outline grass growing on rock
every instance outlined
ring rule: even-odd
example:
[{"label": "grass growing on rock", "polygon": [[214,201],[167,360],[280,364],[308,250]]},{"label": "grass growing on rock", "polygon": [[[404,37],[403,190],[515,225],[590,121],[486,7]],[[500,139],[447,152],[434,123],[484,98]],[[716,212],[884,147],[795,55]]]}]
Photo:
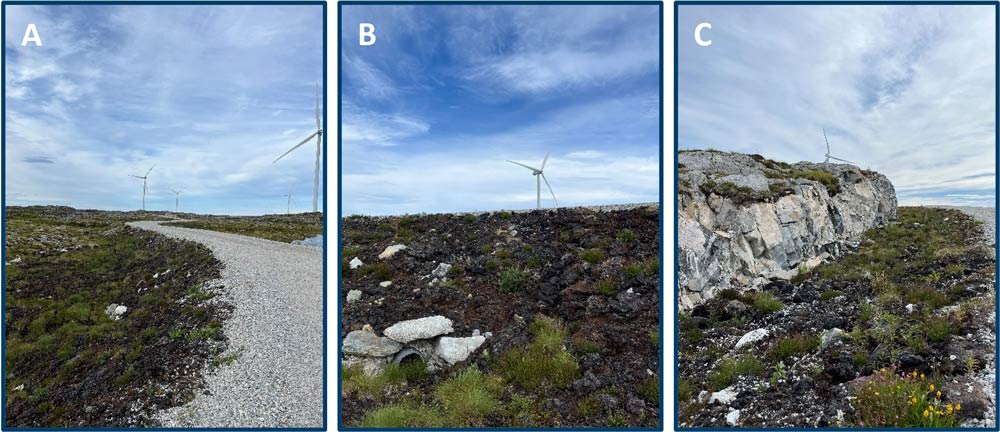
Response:
[{"label": "grass growing on rock", "polygon": [[254,237],[281,242],[289,242],[316,236],[323,233],[323,213],[302,213],[290,215],[240,216],[211,216],[196,220],[181,222],[164,223],[163,225],[217,231]]},{"label": "grass growing on rock", "polygon": [[[120,426],[151,425],[152,406],[171,407],[192,399],[201,369],[226,348],[220,320],[228,315],[229,306],[214,299],[216,291],[203,285],[219,275],[219,264],[207,249],[195,243],[177,240],[125,226],[123,222],[157,217],[147,212],[114,212],[80,211],[64,207],[7,207],[7,259],[15,261],[5,265],[6,327],[6,421],[8,426],[39,427]],[[105,310],[112,304],[124,305],[128,310],[117,320],[110,319]]]},{"label": "grass growing on rock", "polygon": [[526,347],[515,348],[505,353],[500,358],[499,373],[508,380],[528,389],[533,389],[543,386],[564,387],[568,385],[578,376],[579,366],[576,359],[565,349],[566,331],[558,320],[540,315],[531,323],[530,332],[533,337],[531,343]]}]

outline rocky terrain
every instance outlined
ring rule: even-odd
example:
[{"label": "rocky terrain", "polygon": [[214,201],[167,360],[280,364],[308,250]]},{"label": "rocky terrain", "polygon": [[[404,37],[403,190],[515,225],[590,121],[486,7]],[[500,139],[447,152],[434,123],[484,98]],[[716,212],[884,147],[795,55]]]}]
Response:
[{"label": "rocky terrain", "polygon": [[150,212],[108,212],[51,207],[7,207],[4,274],[6,343],[5,372],[6,410],[5,426],[28,427],[130,427],[159,425],[152,417],[158,410],[190,401],[204,383],[203,374],[225,363],[226,337],[220,325],[231,312],[231,306],[215,297],[226,288],[210,282],[219,276],[219,263],[206,248],[191,242],[176,240],[125,226],[128,221],[169,216]]},{"label": "rocky terrain", "polygon": [[[303,240],[311,239],[314,244],[317,240],[316,236],[320,236],[324,231],[323,213],[299,213],[286,215],[285,214],[262,215],[262,216],[217,216],[217,215],[186,215],[191,216],[182,218],[186,220],[165,224],[170,226],[209,230],[261,238],[279,242],[302,242]],[[322,237],[318,237],[318,243],[322,245]]]},{"label": "rocky terrain", "polygon": [[838,256],[855,246],[865,231],[895,219],[897,205],[893,186],[884,175],[845,164],[786,163],[769,160],[762,156],[709,151],[683,151],[678,154],[678,266],[679,310],[686,311],[730,288],[742,289],[759,287],[776,278],[787,280],[814,267],[824,260]]},{"label": "rocky terrain", "polygon": [[576,209],[455,215],[428,215],[382,218],[354,216],[342,220],[341,360],[343,367],[340,386],[343,426],[394,427],[656,427],[660,421],[659,378],[660,242],[657,205],[610,211]]},{"label": "rocky terrain", "polygon": [[[995,257],[992,239],[984,239],[982,224],[960,210],[911,207],[895,208],[895,199],[862,200],[872,215],[862,236],[838,237],[849,229],[833,229],[832,241],[845,240],[833,251],[805,269],[758,281],[752,286],[731,285],[695,302],[678,317],[678,422],[686,427],[993,427],[995,423],[994,379],[995,301]],[[733,205],[736,213],[776,198],[755,196]],[[862,172],[860,182],[847,187],[863,189],[866,182],[877,184],[880,177]],[[815,193],[818,187],[800,185],[795,194]],[[837,174],[840,188],[851,174],[843,170]],[[708,201],[733,200],[708,192]]]}]

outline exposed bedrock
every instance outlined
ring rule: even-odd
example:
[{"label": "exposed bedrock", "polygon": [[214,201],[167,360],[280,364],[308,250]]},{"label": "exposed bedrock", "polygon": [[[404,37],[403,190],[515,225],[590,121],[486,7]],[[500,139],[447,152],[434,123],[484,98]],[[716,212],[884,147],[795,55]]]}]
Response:
[{"label": "exposed bedrock", "polygon": [[772,279],[788,279],[856,246],[865,231],[896,218],[897,204],[893,185],[884,175],[847,164],[801,162],[794,164],[771,161],[761,156],[709,151],[683,151],[678,156],[678,281],[680,310],[688,310],[726,288],[734,288],[742,291],[758,287]]}]

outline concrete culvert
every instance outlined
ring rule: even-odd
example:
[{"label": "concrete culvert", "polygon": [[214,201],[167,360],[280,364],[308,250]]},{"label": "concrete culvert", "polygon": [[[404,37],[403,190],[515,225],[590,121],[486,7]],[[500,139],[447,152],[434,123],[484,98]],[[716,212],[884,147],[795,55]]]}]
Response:
[{"label": "concrete culvert", "polygon": [[423,360],[422,354],[418,351],[412,348],[406,347],[408,348],[404,348],[395,354],[392,361],[396,364],[406,364],[414,362],[418,362]]}]

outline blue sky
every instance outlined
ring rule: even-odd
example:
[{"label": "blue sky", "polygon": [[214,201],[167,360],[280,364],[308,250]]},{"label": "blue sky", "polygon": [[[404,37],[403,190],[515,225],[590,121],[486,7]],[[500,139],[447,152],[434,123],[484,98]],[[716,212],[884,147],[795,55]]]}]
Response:
[{"label": "blue sky", "polygon": [[[292,211],[311,211],[315,144],[305,145],[275,164],[271,162],[315,130],[315,85],[323,79],[322,6],[79,6],[53,5],[49,6],[7,6],[5,43],[6,65],[6,201],[12,205],[55,204],[84,208],[126,210],[139,208],[142,182],[127,175],[141,175],[157,162],[149,178],[148,210],[173,210],[175,194],[169,189],[181,189],[181,211],[223,214],[255,214],[285,212],[285,194],[291,192],[298,203]],[[28,23],[36,23],[43,46],[19,46]]]},{"label": "blue sky", "polygon": [[[536,185],[530,171],[503,161],[509,159],[538,167],[548,151],[552,154],[544,171],[561,206],[659,201],[659,11],[657,6],[495,5],[446,6],[350,5],[343,7],[342,53],[343,85],[343,209],[345,214],[390,214],[534,208]],[[358,35],[359,23],[373,23],[377,39],[373,46],[360,46]],[[543,207],[554,205],[543,184]]]},{"label": "blue sky", "polygon": [[[679,7],[679,108],[679,148],[705,148],[762,154],[770,158],[790,162],[805,160],[822,162],[825,151],[822,130],[825,126],[834,155],[887,175],[894,185],[901,205],[940,204],[993,206],[995,197],[996,33],[992,6],[686,6]],[[696,45],[693,29],[703,21],[713,24],[702,36],[713,41],[710,47]]]}]

